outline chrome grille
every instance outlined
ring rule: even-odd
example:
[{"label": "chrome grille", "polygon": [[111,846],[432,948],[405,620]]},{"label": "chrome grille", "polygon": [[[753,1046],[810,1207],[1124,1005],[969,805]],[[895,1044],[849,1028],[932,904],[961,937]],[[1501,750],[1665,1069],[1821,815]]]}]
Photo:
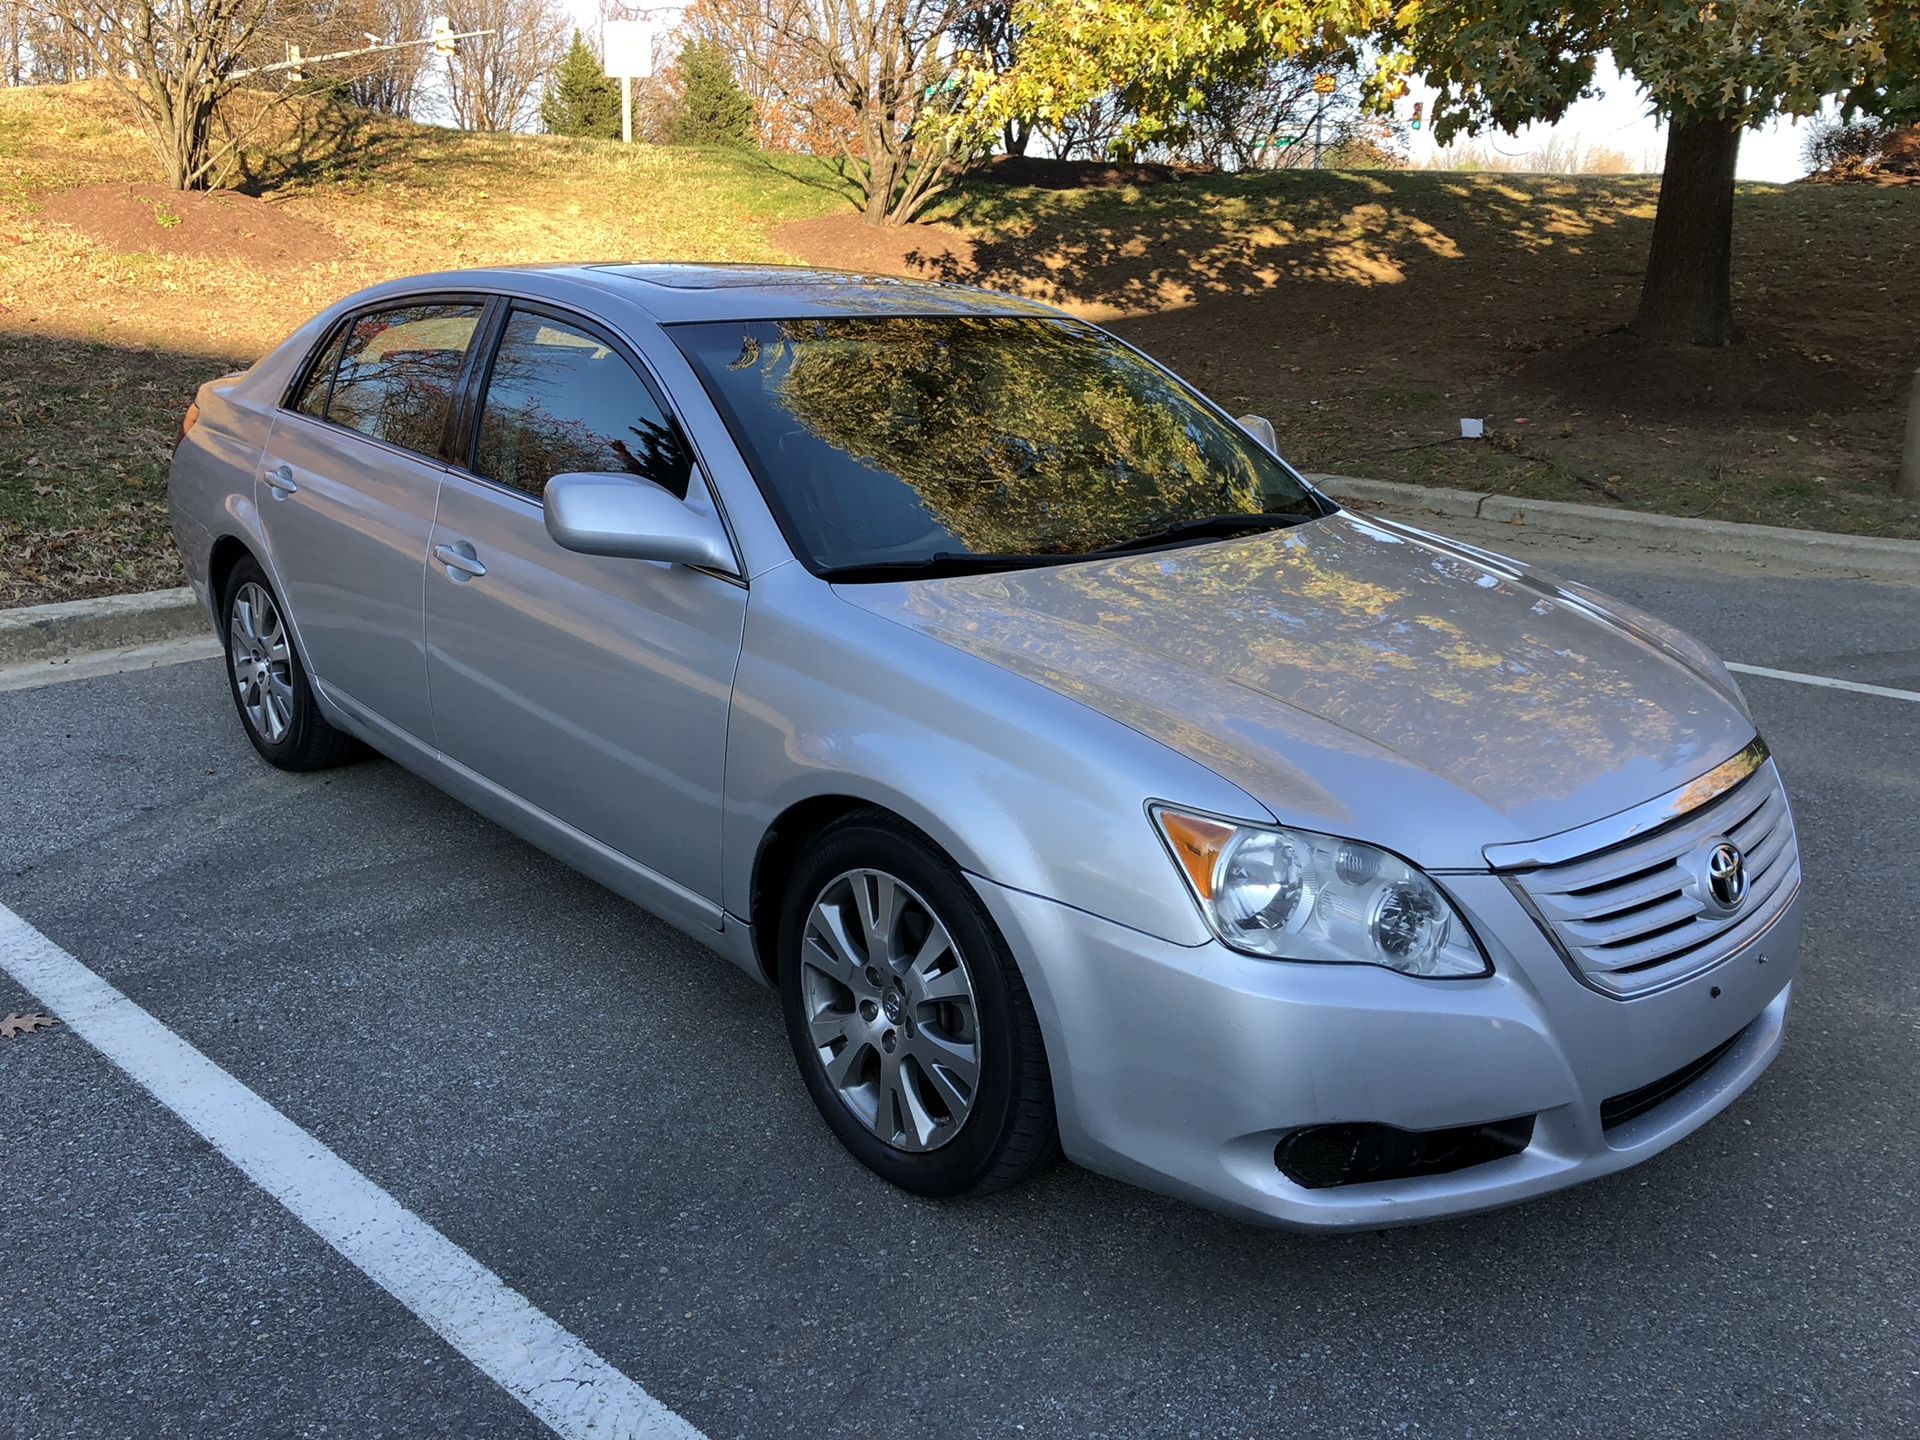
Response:
[{"label": "chrome grille", "polygon": [[[1623,998],[1642,994],[1699,973],[1763,932],[1791,899],[1800,882],[1800,863],[1790,810],[1773,763],[1769,760],[1743,783],[1658,830],[1575,860],[1521,871],[1508,877],[1583,979],[1600,990]],[[1732,839],[1746,858],[1747,886],[1741,901],[1731,914],[1720,913],[1706,898],[1698,856],[1722,839]]]}]

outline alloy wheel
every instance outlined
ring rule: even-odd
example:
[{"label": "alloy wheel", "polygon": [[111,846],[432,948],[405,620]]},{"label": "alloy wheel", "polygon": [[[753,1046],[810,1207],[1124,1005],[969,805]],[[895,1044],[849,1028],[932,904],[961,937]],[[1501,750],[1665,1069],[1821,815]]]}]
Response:
[{"label": "alloy wheel", "polygon": [[277,744],[287,735],[293,715],[292,661],[286,629],[271,594],[261,585],[250,580],[236,591],[229,618],[229,658],[242,709],[250,726],[266,743]]},{"label": "alloy wheel", "polygon": [[959,1133],[973,1107],[982,1064],[972,975],[946,927],[922,897],[895,877],[874,869],[858,869],[837,876],[821,889],[808,914],[801,945],[801,988],[809,1039],[826,1077],[842,1103],[883,1142],[916,1154],[941,1148]]}]

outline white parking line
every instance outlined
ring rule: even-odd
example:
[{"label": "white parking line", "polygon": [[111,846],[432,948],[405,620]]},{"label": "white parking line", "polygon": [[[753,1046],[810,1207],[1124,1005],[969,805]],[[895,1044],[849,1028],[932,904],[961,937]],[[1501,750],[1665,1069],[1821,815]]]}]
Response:
[{"label": "white parking line", "polygon": [[1733,662],[1725,662],[1728,669],[1738,673],[1914,702],[1920,702],[1920,692],[1906,690],[1835,678],[1782,670]]},{"label": "white parking line", "polygon": [[604,1360],[485,1267],[172,1031],[5,906],[0,906],[0,967],[70,1027],[209,1142],[246,1175],[509,1393],[556,1434],[573,1440],[700,1440],[700,1432]]}]

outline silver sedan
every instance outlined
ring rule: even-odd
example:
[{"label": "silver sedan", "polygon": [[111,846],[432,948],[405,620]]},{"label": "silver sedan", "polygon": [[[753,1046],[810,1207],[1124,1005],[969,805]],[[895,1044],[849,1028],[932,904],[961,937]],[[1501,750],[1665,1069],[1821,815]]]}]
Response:
[{"label": "silver sedan", "polygon": [[1278,458],[1266,421],[1235,419],[1119,339],[1046,307],[975,290],[782,269],[606,265],[441,274],[379,286],[330,307],[246,372],[204,385],[184,419],[170,482],[177,545],[222,637],[238,714],[257,752],[285,770],[336,764],[368,745],[702,941],[780,994],[800,1074],[832,1132],[874,1172],[929,1197],[980,1193],[1023,1178],[1061,1152],[1082,1164],[1249,1219],[1304,1227],[1381,1226],[1502,1205],[1634,1164],[1704,1124],[1761,1074],[1780,1044],[1798,949],[1800,864],[1785,791],[1732,678],[1708,650],[1654,618],[1501,557],[1335,505]]}]

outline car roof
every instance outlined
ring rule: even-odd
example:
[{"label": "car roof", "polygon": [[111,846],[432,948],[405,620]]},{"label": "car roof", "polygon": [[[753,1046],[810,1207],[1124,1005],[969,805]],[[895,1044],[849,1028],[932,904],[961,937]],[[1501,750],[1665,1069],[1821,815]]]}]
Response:
[{"label": "car roof", "polygon": [[479,288],[529,296],[579,297],[582,285],[640,309],[660,324],[747,319],[790,319],[834,315],[1061,315],[1051,305],[966,284],[824,269],[810,265],[727,265],[686,261],[597,261],[567,265],[520,265],[439,273],[389,281],[366,294],[380,298],[408,290]]},{"label": "car roof", "polygon": [[582,285],[600,291],[616,302],[636,307],[660,324],[737,319],[782,319],[834,315],[1021,314],[1057,316],[1062,312],[1038,302],[973,286],[802,266],[676,262],[596,262],[453,271],[387,282],[359,298],[377,298],[422,289],[497,289],[510,293],[578,297]]}]

